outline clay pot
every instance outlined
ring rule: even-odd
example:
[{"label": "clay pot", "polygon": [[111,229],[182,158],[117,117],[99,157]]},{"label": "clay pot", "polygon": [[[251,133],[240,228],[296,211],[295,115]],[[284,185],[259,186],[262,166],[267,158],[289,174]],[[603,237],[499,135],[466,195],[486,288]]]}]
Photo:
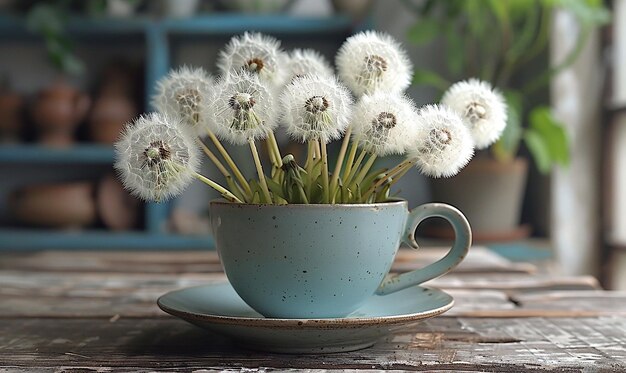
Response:
[{"label": "clay pot", "polygon": [[[507,241],[525,238],[530,234],[530,226],[520,225],[521,210],[527,178],[528,164],[526,159],[518,158],[508,163],[503,163],[487,158],[476,158],[471,161],[459,174],[451,178],[431,179],[433,201],[449,203],[462,211],[470,223],[475,241]],[[453,237],[453,233],[447,224],[432,227],[426,233],[436,237],[445,238]]]},{"label": "clay pot", "polygon": [[331,2],[336,13],[342,14],[346,14],[355,20],[359,21],[366,17],[370,10],[373,4],[373,0],[332,0]]},{"label": "clay pot", "polygon": [[39,93],[34,105],[32,115],[35,123],[39,132],[39,141],[47,145],[61,147],[70,145],[73,142],[74,132],[78,124],[84,119],[90,105],[90,100],[87,95],[64,83],[57,83],[52,86],[45,89]]},{"label": "clay pot", "polygon": [[34,226],[56,228],[78,228],[87,226],[95,223],[97,218],[94,197],[94,185],[90,182],[73,182],[69,183],[40,185],[24,187],[13,194],[10,203],[10,209],[17,222]]},{"label": "clay pot", "polygon": [[96,142],[106,144],[113,144],[117,139],[125,124],[133,119],[136,115],[138,110],[135,104],[125,96],[119,95],[107,94],[99,97],[95,102],[89,118],[88,129],[90,138]]},{"label": "clay pot", "polygon": [[0,93],[0,143],[6,143],[17,142],[19,141],[20,133],[23,123],[22,118],[22,113],[24,101],[20,95],[10,92]]},{"label": "clay pot", "polygon": [[98,214],[101,220],[107,228],[116,231],[129,230],[137,227],[140,214],[140,204],[139,200],[131,196],[123,187],[121,183],[114,174],[107,174],[98,184],[96,201],[98,210]]}]

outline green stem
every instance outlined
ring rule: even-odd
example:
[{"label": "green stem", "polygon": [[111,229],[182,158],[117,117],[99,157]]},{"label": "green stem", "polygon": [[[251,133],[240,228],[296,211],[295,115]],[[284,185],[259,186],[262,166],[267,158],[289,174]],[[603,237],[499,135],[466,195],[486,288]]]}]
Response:
[{"label": "green stem", "polygon": [[266,203],[270,204],[272,203],[272,199],[270,194],[262,167],[257,149],[253,139],[251,137],[248,141],[254,161],[256,168],[259,180],[259,184],[261,187]]},{"label": "green stem", "polygon": [[359,168],[363,160],[367,153],[367,151],[363,149],[354,163],[353,163],[350,171],[343,181],[343,185],[347,186],[351,184],[351,182]]},{"label": "green stem", "polygon": [[360,184],[367,175],[367,174],[373,165],[377,157],[376,153],[372,153],[369,157],[367,161],[363,166],[360,171],[357,175],[350,183],[350,187],[351,189],[358,184]]},{"label": "green stem", "polygon": [[520,55],[517,63],[520,65],[524,64],[530,61],[537,56],[544,50],[548,43],[549,30],[551,25],[551,17],[552,13],[548,6],[541,6],[541,11],[539,29],[537,32],[536,37],[530,46],[531,47],[526,48],[523,54]]},{"label": "green stem", "polygon": [[282,163],[282,158],[280,150],[277,141],[273,132],[270,132],[270,133],[267,140],[269,141],[271,151],[272,151],[276,160],[276,164],[279,169],[281,169],[283,164]]},{"label": "green stem", "polygon": [[346,161],[346,166],[344,170],[343,171],[342,180],[345,186],[345,181],[348,174],[351,172],[358,146],[357,145],[360,139],[356,139],[356,141],[352,141],[350,144],[350,149],[347,160]]},{"label": "green stem", "polygon": [[323,199],[324,203],[329,203],[330,200],[329,195],[330,190],[329,185],[329,172],[328,161],[327,148],[326,144],[323,140],[319,140],[319,142],[322,164],[322,173],[323,195]]},{"label": "green stem", "polygon": [[588,40],[591,33],[590,28],[586,27],[585,28],[581,28],[580,33],[575,46],[560,64],[551,68],[535,78],[522,87],[521,92],[524,94],[530,94],[549,83],[551,78],[559,73],[574,63],[584,48]]},{"label": "green stem", "polygon": [[373,185],[367,190],[363,196],[364,201],[365,200],[381,186],[387,182],[391,178],[398,177],[396,176],[400,174],[404,175],[403,170],[410,168],[414,164],[415,160],[405,160],[393,168],[388,171]]},{"label": "green stem", "polygon": [[305,183],[306,191],[306,195],[311,195],[311,190],[313,182],[313,178],[314,158],[314,153],[315,151],[313,147],[313,141],[309,141],[307,144],[307,158],[305,164],[305,170],[307,175],[307,179],[310,182]]},{"label": "green stem", "polygon": [[228,190],[222,186],[206,177],[194,171],[193,175],[198,179],[217,191],[226,199],[231,202],[239,203],[243,203],[241,200]]},{"label": "green stem", "polygon": [[233,172],[236,178],[243,188],[246,194],[247,195],[252,196],[253,194],[251,188],[249,184],[229,154],[223,146],[219,140],[212,131],[208,130],[207,131],[209,137]]},{"label": "green stem", "polygon": [[235,181],[230,173],[224,166],[214,153],[205,145],[203,141],[198,138],[198,142],[201,148],[207,156],[214,164],[217,168],[222,174],[231,188],[234,186],[237,189],[232,192],[237,195],[240,199],[247,200],[245,193],[241,190],[241,186]]},{"label": "green stem", "polygon": [[335,166],[332,176],[330,184],[330,195],[332,196],[331,203],[334,203],[335,201],[336,190],[338,186],[339,177],[342,167],[347,148],[350,142],[350,138],[352,130],[351,125],[347,130],[345,134]]},{"label": "green stem", "polygon": [[270,175],[272,179],[274,179],[279,168],[277,167],[277,163],[274,152],[271,145],[269,140],[266,140],[265,142],[268,153],[269,158],[272,165],[271,175]]}]

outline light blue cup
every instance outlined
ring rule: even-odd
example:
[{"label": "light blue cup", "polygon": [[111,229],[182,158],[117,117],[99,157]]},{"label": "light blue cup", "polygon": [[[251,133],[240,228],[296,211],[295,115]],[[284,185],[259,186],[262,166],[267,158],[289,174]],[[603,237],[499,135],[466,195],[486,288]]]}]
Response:
[{"label": "light blue cup", "polygon": [[[409,212],[407,201],[371,204],[327,205],[262,205],[236,204],[223,201],[213,201],[210,206],[211,222],[218,253],[229,281],[242,299],[254,309],[266,317],[279,318],[326,318],[343,317],[354,311],[374,294],[381,296],[419,284],[447,273],[464,259],[471,243],[471,230],[466,218],[454,207],[439,203],[424,204]],[[451,223],[456,235],[452,248],[444,258],[421,269],[398,275],[387,276],[401,241],[417,249],[414,233],[419,223],[428,217],[443,217]]]}]

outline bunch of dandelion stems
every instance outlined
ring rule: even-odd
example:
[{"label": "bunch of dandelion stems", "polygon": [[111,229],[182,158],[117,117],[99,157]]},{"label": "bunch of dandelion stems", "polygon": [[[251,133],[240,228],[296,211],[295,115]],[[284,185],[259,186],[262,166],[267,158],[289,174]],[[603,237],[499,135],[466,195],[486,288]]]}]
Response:
[{"label": "bunch of dandelion stems", "polygon": [[[371,199],[382,188],[388,188],[393,185],[411,169],[414,161],[406,160],[392,168],[369,172],[377,158],[376,154],[363,149],[358,149],[358,139],[351,141],[351,127],[345,134],[333,172],[329,173],[329,166],[326,141],[310,140],[307,145],[307,154],[304,168],[308,182],[302,192],[303,200],[308,201],[315,183],[322,193],[321,203],[343,203],[340,197],[340,189],[345,188],[351,191],[356,191],[364,180],[372,180],[371,185],[352,203],[363,203]],[[208,130],[207,134],[222,160],[198,137],[199,146],[224,177],[228,188],[221,185],[200,174],[195,173],[195,177],[217,191],[228,201],[242,203],[286,204],[291,202],[270,191],[254,139],[249,139],[248,142],[259,180],[247,180],[225,148],[212,131]],[[272,182],[280,185],[284,180],[283,159],[274,134],[270,133],[266,140],[267,151],[272,167],[269,178]]]}]

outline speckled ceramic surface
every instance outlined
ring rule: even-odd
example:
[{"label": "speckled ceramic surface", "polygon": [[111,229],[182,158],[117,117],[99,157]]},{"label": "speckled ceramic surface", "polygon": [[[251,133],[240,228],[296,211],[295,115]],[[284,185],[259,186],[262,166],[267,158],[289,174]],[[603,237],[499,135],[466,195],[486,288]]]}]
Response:
[{"label": "speckled ceramic surface", "polygon": [[[241,298],[254,309],[265,316],[279,318],[318,318],[343,317],[357,309],[374,294],[389,294],[421,283],[444,274],[457,265],[464,258],[471,243],[470,227],[464,216],[454,207],[439,203],[426,204],[409,211],[407,201],[370,204],[337,205],[252,205],[213,201],[210,206],[211,222],[217,249],[228,279]],[[422,220],[435,216],[447,218],[456,232],[455,242],[449,253],[439,261],[418,270],[386,278],[401,241],[418,248],[414,238],[415,229]]]},{"label": "speckled ceramic surface", "polygon": [[218,283],[172,291],[159,298],[158,305],[164,311],[199,326],[231,338],[244,348],[273,352],[288,353],[327,353],[357,350],[371,346],[379,339],[393,330],[443,313],[452,307],[454,301],[451,296],[440,290],[415,286],[384,296],[373,295],[367,299],[361,308],[344,318],[312,319],[287,319],[265,318],[248,306],[237,294],[229,283]]}]

